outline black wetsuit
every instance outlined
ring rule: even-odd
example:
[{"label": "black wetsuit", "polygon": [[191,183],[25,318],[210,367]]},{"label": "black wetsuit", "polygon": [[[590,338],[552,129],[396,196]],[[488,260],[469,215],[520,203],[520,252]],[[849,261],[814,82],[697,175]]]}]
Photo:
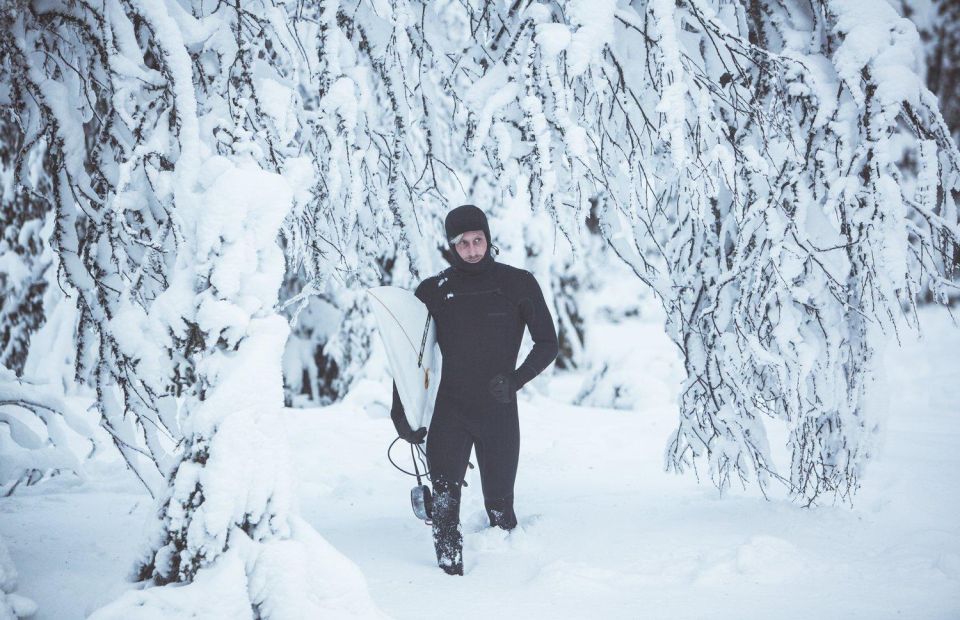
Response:
[{"label": "black wetsuit", "polygon": [[[517,524],[513,506],[513,494],[519,455],[519,425],[515,391],[539,374],[557,357],[558,345],[553,321],[537,281],[529,272],[495,262],[489,251],[479,263],[468,264],[461,261],[437,275],[422,281],[415,294],[425,304],[436,324],[438,342],[442,355],[442,374],[434,412],[427,436],[427,457],[434,489],[433,524],[438,561],[445,570],[458,563],[462,567],[462,538],[459,527],[460,492],[472,448],[475,447],[485,505],[491,525],[511,529]],[[499,402],[490,391],[490,380],[500,373],[509,377],[509,402]],[[410,430],[394,387],[393,421],[401,435]],[[534,345],[522,365],[515,367],[525,327],[529,329]]]}]

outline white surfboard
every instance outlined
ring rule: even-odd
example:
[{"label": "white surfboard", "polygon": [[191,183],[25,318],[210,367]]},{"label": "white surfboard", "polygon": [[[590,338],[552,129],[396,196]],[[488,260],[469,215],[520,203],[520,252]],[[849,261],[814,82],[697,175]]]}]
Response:
[{"label": "white surfboard", "polygon": [[435,326],[426,307],[412,292],[398,287],[386,286],[367,289],[371,297],[371,305],[387,355],[390,368],[410,427],[415,430],[424,427],[429,428],[440,380],[441,356],[436,340]]}]

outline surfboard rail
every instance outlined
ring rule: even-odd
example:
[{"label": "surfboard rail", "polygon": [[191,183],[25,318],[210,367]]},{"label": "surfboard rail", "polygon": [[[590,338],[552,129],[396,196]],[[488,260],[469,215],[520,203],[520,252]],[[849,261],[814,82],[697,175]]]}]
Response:
[{"label": "surfboard rail", "polygon": [[387,356],[390,369],[411,428],[429,427],[440,379],[441,355],[436,340],[436,328],[425,305],[409,290],[392,286],[373,287],[367,290],[373,301],[371,306]]}]

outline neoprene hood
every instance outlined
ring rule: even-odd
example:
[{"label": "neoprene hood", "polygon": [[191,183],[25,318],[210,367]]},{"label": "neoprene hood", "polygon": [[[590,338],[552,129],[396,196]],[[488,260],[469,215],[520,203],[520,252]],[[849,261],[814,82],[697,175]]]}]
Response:
[{"label": "neoprene hood", "polygon": [[476,230],[482,230],[486,237],[488,244],[492,243],[488,222],[486,216],[483,211],[474,205],[466,204],[457,207],[451,210],[447,215],[445,219],[445,230],[448,243],[457,236],[465,232]]}]

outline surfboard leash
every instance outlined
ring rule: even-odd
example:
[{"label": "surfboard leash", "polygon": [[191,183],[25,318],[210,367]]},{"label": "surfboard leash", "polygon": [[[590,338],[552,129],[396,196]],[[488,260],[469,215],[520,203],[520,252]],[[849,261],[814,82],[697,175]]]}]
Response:
[{"label": "surfboard leash", "polygon": [[[395,444],[403,438],[397,436],[390,444],[387,450],[387,456],[390,463],[399,471],[407,475],[417,477],[418,484],[421,484],[421,478],[426,478],[431,481],[430,473],[427,467],[426,459],[426,455],[422,447],[418,444],[411,444],[411,457],[414,462],[414,473],[400,467],[392,458],[391,451]],[[417,467],[417,458],[419,458],[420,462],[424,469],[422,475]],[[474,469],[475,467],[471,460],[467,462],[468,469]],[[464,479],[461,484],[465,487],[469,486]]]},{"label": "surfboard leash", "polygon": [[[391,451],[395,444],[403,438],[397,437],[391,443],[387,450],[388,461],[398,470],[407,475],[414,476],[418,479],[418,484],[421,484],[421,478],[425,478],[430,479],[430,474],[427,468],[425,460],[425,455],[422,449],[419,445],[410,444],[411,448],[411,457],[414,463],[414,472],[407,471],[398,465],[392,458]],[[417,459],[418,455],[425,471],[421,474],[417,466]]]}]

